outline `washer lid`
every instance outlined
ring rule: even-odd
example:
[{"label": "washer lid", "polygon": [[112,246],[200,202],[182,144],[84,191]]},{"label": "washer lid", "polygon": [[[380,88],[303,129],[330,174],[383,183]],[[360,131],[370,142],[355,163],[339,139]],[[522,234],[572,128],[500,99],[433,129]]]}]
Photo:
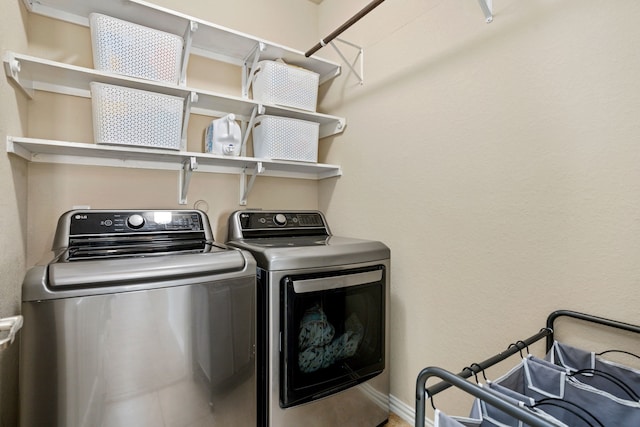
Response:
[{"label": "washer lid", "polygon": [[28,272],[23,285],[23,301],[71,297],[142,290],[171,286],[188,285],[244,275],[255,275],[255,264],[249,254],[233,249],[225,249],[215,252],[191,254],[185,253],[161,256],[118,258],[105,258],[92,260],[69,262],[53,262],[45,266],[35,266]]},{"label": "washer lid", "polygon": [[228,241],[227,245],[247,250],[254,256],[259,267],[268,270],[293,270],[307,268],[318,268],[344,265],[390,259],[390,249],[381,242],[336,236],[306,236],[301,237],[242,239]]}]

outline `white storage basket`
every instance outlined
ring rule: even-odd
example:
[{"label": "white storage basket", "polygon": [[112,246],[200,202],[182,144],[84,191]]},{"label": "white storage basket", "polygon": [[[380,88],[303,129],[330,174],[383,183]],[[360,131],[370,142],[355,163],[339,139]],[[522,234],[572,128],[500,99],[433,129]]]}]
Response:
[{"label": "white storage basket", "polygon": [[260,61],[255,72],[252,91],[254,100],[264,103],[286,106],[316,112],[319,77],[317,73],[304,69],[272,61]]},{"label": "white storage basket", "polygon": [[182,37],[96,13],[90,13],[90,25],[93,50],[94,68],[140,78],[177,84],[180,78],[180,67],[183,48],[183,41]]},{"label": "white storage basket", "polygon": [[91,86],[93,122],[95,143],[103,144],[130,145],[179,150],[181,143],[181,134],[184,100],[181,98],[163,94],[92,82]]},{"label": "white storage basket", "polygon": [[319,123],[282,117],[263,115],[256,119],[253,130],[253,141],[254,157],[261,158],[313,162],[317,162],[318,150],[318,141]]}]

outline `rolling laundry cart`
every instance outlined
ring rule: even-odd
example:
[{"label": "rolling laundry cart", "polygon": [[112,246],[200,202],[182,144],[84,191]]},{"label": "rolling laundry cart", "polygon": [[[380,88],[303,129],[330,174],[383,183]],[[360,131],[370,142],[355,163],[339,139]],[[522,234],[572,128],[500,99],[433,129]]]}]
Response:
[{"label": "rolling laundry cart", "polygon": [[[544,402],[526,398],[519,401],[513,395],[519,394],[508,390],[509,396],[494,390],[501,388],[500,382],[513,372],[485,387],[466,381],[470,377],[478,374],[515,354],[520,353],[530,345],[544,338],[546,339],[547,358],[549,365],[557,364],[556,368],[570,373],[566,376],[577,374],[586,374],[601,381],[609,381],[627,394],[628,400],[624,400],[618,397],[610,397],[611,401],[620,402],[629,407],[631,412],[640,411],[640,407],[634,387],[628,387],[620,382],[617,377],[609,373],[602,373],[602,369],[571,370],[566,363],[573,363],[572,356],[585,358],[596,368],[598,363],[595,353],[581,352],[571,353],[572,347],[563,347],[554,341],[554,322],[561,317],[568,317],[595,324],[640,334],[640,326],[569,310],[559,310],[548,315],[546,327],[533,336],[510,345],[506,350],[482,362],[472,364],[456,374],[439,367],[427,367],[419,373],[416,386],[416,412],[415,427],[425,427],[425,397],[431,398],[438,393],[454,386],[477,398],[476,402],[489,405],[507,415],[534,427],[544,427],[566,425],[545,413],[536,410],[544,404],[558,406],[560,399],[549,399],[555,402]],[[589,417],[567,404],[561,407],[583,421],[586,425],[603,426],[614,425],[598,419]],[[617,364],[605,363],[606,367],[611,367],[610,372],[618,374],[626,368]],[[432,377],[437,377],[444,381],[425,389],[427,380]],[[592,391],[591,386],[580,382],[578,386]],[[603,393],[609,398],[610,394],[593,388],[593,393]],[[629,372],[640,375],[638,371],[629,368]]]}]

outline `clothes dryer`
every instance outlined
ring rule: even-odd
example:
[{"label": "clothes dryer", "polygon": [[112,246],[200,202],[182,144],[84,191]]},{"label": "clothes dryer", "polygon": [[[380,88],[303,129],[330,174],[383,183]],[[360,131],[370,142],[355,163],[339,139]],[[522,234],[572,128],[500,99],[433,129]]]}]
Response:
[{"label": "clothes dryer", "polygon": [[260,211],[245,210],[234,212],[229,219],[229,233],[227,244],[250,252],[257,261],[258,295],[258,319],[259,425],[276,427],[302,425],[307,427],[341,425],[373,427],[386,423],[389,415],[389,285],[390,249],[381,242],[335,236],[331,233],[324,215],[318,211]]}]

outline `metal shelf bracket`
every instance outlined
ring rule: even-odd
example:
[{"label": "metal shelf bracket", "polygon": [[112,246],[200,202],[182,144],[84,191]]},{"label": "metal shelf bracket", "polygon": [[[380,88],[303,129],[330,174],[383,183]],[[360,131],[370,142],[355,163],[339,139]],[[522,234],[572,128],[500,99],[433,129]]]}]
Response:
[{"label": "metal shelf bracket", "polygon": [[493,20],[492,9],[492,0],[478,0],[481,8],[485,16],[485,22],[490,24]]},{"label": "metal shelf bracket", "polygon": [[252,188],[255,181],[256,176],[263,173],[265,169],[262,162],[257,162],[252,172],[248,182],[247,181],[247,170],[246,166],[243,170],[240,181],[240,200],[239,204],[246,207],[248,195]]},{"label": "metal shelf bracket", "polygon": [[186,151],[187,140],[188,132],[188,125],[190,117],[192,104],[197,103],[199,97],[196,92],[190,92],[188,96],[186,97],[184,105],[183,118],[181,138],[181,150]]},{"label": "metal shelf bracket", "polygon": [[241,142],[241,155],[246,157],[247,142],[253,128],[257,114],[265,114],[265,109],[263,105],[259,104],[253,108],[250,118],[248,122],[242,121],[242,133],[244,136]]},{"label": "metal shelf bracket", "polygon": [[179,191],[180,191],[178,203],[181,205],[187,205],[187,195],[192,174],[198,167],[197,158],[192,155],[189,159],[185,159],[182,163],[182,168],[180,172],[179,179]]},{"label": "metal shelf bracket", "polygon": [[187,68],[192,46],[193,34],[197,31],[198,27],[198,23],[194,21],[189,21],[188,27],[187,27],[183,36],[184,46],[182,55],[181,68],[181,72],[179,84],[185,87],[186,83],[187,73]]},{"label": "metal shelf bracket", "polygon": [[253,82],[253,73],[255,69],[260,58],[260,53],[266,50],[266,44],[262,42],[259,42],[245,60],[242,69],[242,98],[249,98],[249,91]]},{"label": "metal shelf bracket", "polygon": [[11,53],[7,53],[4,59],[5,74],[12,80],[13,80],[29,99],[33,99],[34,95],[33,83],[31,82],[21,81],[20,77],[21,67],[20,63]]},{"label": "metal shelf bracket", "polygon": [[[336,45],[334,41],[332,41],[329,43],[334,49],[356,77],[358,78],[360,85],[364,85],[364,52],[363,48],[354,44],[339,38],[336,38],[335,41],[338,41],[353,48],[357,50],[356,56],[352,62],[349,61]],[[360,67],[360,72],[356,71],[355,66],[359,63]]]}]

